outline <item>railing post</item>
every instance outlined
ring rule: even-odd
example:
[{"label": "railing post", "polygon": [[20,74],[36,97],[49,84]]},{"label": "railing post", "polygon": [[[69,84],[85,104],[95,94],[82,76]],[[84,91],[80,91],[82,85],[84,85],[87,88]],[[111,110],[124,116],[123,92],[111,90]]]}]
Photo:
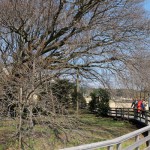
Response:
[{"label": "railing post", "polygon": [[113,146],[109,146],[108,145],[107,150],[113,150]]},{"label": "railing post", "polygon": [[112,116],[111,111],[111,107],[108,112],[108,115],[111,116]]},{"label": "railing post", "polygon": [[121,107],[121,117],[123,120],[123,109]]},{"label": "railing post", "polygon": [[142,119],[142,111],[140,111],[140,123]]},{"label": "railing post", "polygon": [[[147,143],[147,147],[150,147],[150,140],[148,140]],[[150,129],[148,132],[148,137],[150,134]]]},{"label": "railing post", "polygon": [[128,107],[127,111],[128,109],[127,115],[128,113],[128,121],[130,117],[130,115],[129,117],[130,113],[129,114],[130,110]]},{"label": "railing post", "polygon": [[145,111],[145,124],[148,125],[148,120],[147,111]]},{"label": "railing post", "polygon": [[124,108],[122,108],[122,117],[124,120],[124,112],[125,114]]},{"label": "railing post", "polygon": [[120,142],[118,145],[117,143],[117,148],[115,149],[120,150],[122,149],[122,146]]},{"label": "railing post", "polygon": [[[138,140],[139,142],[139,136],[138,134],[135,138],[136,143]],[[135,150],[140,150],[138,146]]]},{"label": "railing post", "polygon": [[117,119],[117,108],[115,108],[116,117]]},{"label": "railing post", "polygon": [[134,119],[137,119],[138,117],[138,112],[136,108],[133,109],[134,113]]},{"label": "railing post", "polygon": [[110,116],[110,108],[108,111],[108,116]]}]

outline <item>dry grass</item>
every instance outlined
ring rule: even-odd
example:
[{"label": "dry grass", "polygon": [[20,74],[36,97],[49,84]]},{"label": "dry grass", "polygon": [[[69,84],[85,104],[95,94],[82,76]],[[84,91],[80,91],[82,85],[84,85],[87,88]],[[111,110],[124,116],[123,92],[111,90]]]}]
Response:
[{"label": "dry grass", "polygon": [[[60,148],[67,147],[75,146],[94,142],[98,142],[114,138],[125,134],[133,131],[137,129],[135,126],[126,121],[119,121],[115,120],[112,118],[107,118],[97,117],[91,114],[85,114],[85,113],[80,115],[77,121],[77,125],[73,128],[71,129],[67,128],[64,130],[65,132],[60,131],[57,137],[56,139],[56,137],[53,130],[45,126],[39,125],[35,125],[34,132],[32,139],[25,137],[27,138],[23,141],[26,143],[30,143],[31,146],[32,144],[32,148],[27,146],[25,146],[25,150],[35,149],[36,150],[44,150],[42,149],[49,150],[56,150]],[[11,120],[9,127],[7,123],[3,122],[1,122],[0,131],[0,139],[2,139],[0,145],[1,145],[0,150],[6,150],[17,147],[17,145],[16,141],[14,141],[10,140],[10,137],[14,134],[15,130],[14,126],[10,126],[13,124],[14,125],[16,124]]]}]

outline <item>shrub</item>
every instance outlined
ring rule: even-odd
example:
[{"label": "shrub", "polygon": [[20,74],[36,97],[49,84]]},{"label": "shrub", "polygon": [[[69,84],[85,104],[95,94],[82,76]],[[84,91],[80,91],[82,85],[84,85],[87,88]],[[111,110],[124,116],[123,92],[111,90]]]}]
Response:
[{"label": "shrub", "polygon": [[93,112],[98,114],[99,115],[103,116],[107,116],[109,110],[109,106],[110,94],[107,89],[105,89],[99,88],[101,89],[97,89],[92,92],[91,95],[92,100],[90,101],[89,106],[89,110]]}]

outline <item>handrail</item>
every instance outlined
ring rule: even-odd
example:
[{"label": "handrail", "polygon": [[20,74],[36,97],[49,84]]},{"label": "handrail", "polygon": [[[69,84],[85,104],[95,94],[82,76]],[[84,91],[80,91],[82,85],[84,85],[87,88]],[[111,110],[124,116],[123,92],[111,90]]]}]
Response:
[{"label": "handrail", "polygon": [[150,112],[148,111],[143,111],[143,115],[142,113],[137,113],[137,110],[136,109],[128,108],[111,108],[108,113],[108,115],[114,117],[118,118],[119,117],[123,119],[132,119],[137,120],[141,122],[147,124],[145,125],[149,125],[150,123]]},{"label": "handrail", "polygon": [[[91,150],[95,149],[105,147],[116,145],[123,142],[124,141],[125,141],[136,136],[138,136],[138,135],[143,133],[149,130],[150,130],[150,126],[146,126],[146,127],[140,129],[136,131],[134,131],[125,135],[119,137],[112,140],[109,140],[101,142],[97,142],[95,143],[82,145],[74,147],[62,149],[60,150],[89,150],[93,149]],[[148,140],[150,140],[150,135],[149,138]]]},{"label": "handrail", "polygon": [[[136,148],[138,150],[140,146],[144,143],[146,143],[148,149],[149,147],[150,149],[150,126],[148,125],[150,122],[149,117],[150,119],[150,113],[147,111],[145,111],[143,117],[142,114],[137,113],[137,111],[130,108],[111,108],[109,112],[108,113],[109,116],[119,117],[123,118],[139,120],[140,122],[144,123],[149,126],[147,126],[145,127],[127,134],[116,138],[115,139],[99,142],[88,144],[86,144],[74,147],[67,148],[61,149],[59,150],[93,150],[98,148],[102,148],[104,147],[108,149],[109,150],[113,150],[113,147],[116,146],[116,150],[122,150],[122,143],[135,137],[135,142],[129,146],[123,149],[126,150],[131,150]],[[143,137],[144,138],[139,138],[139,136],[147,131],[147,136]]]}]

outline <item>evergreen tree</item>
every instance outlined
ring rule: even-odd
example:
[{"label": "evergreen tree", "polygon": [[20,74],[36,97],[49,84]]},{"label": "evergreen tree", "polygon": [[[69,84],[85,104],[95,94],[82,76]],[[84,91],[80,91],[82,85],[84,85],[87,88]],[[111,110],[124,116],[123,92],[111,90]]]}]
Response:
[{"label": "evergreen tree", "polygon": [[107,116],[108,110],[109,110],[109,106],[110,94],[107,89],[105,89],[99,88],[101,89],[97,89],[92,92],[91,95],[92,100],[90,101],[89,106],[89,110],[93,112],[95,112],[100,115],[103,116]]}]

